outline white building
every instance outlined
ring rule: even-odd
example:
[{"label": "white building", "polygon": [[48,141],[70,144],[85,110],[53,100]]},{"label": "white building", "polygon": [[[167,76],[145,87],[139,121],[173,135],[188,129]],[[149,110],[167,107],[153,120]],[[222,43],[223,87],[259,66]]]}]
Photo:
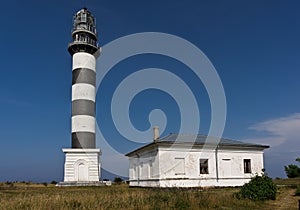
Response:
[{"label": "white building", "polygon": [[[129,175],[130,186],[151,187],[197,187],[220,186],[240,186],[250,181],[251,177],[257,174],[261,175],[264,169],[263,156],[263,150],[270,147],[264,145],[252,144],[234,140],[224,139],[222,138],[218,144],[212,143],[205,143],[208,136],[198,135],[184,135],[172,134],[160,139],[158,137],[158,131],[155,131],[155,140],[152,142],[127,154],[130,162]],[[217,139],[210,138],[209,142],[215,142]]]}]

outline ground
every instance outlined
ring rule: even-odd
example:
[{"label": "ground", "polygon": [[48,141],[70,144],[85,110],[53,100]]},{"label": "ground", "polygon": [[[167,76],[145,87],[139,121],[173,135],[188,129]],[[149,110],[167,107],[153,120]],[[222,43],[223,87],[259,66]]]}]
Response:
[{"label": "ground", "polygon": [[279,188],[279,193],[278,197],[276,201],[268,202],[268,205],[274,209],[282,210],[286,209],[290,209],[290,210],[294,209],[298,209],[298,200],[300,200],[300,197],[298,196],[294,196],[295,192],[295,189],[291,188],[287,188],[285,189]]},{"label": "ground", "polygon": [[282,179],[273,181],[278,185],[277,199],[264,202],[256,202],[248,200],[238,200],[232,195],[240,189],[238,188],[195,189],[184,190],[182,189],[155,189],[129,188],[126,184],[101,187],[56,187],[53,185],[25,183],[0,183],[0,209],[96,209],[240,209],[277,209],[287,209],[289,210],[298,209],[298,200],[300,200],[300,196],[295,196],[295,186],[300,185],[300,178],[296,179]]}]

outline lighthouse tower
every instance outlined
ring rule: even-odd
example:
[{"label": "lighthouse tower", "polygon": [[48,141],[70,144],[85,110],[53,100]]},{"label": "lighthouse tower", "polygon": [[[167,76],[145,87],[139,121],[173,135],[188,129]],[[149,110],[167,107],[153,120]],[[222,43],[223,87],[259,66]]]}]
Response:
[{"label": "lighthouse tower", "polygon": [[96,148],[95,136],[96,132],[95,106],[96,90],[96,60],[100,53],[100,48],[97,41],[96,21],[92,14],[85,8],[83,8],[74,15],[72,35],[72,41],[68,46],[68,50],[72,57],[72,112],[71,121],[72,143],[72,148],[62,150],[65,154],[64,177],[64,182],[60,183],[62,185],[96,185],[100,178],[100,149]]}]

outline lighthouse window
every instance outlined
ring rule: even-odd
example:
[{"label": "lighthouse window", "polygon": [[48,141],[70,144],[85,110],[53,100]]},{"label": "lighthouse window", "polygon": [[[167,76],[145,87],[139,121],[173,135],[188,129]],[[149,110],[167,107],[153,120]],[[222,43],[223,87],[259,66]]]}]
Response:
[{"label": "lighthouse window", "polygon": [[81,20],[82,22],[86,22],[87,17],[86,13],[81,13]]}]

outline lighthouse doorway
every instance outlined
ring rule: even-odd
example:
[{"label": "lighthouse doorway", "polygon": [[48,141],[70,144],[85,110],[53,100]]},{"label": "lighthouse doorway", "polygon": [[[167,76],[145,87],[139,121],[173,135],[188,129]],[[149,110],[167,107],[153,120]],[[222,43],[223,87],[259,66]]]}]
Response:
[{"label": "lighthouse doorway", "polygon": [[88,168],[86,164],[82,163],[81,162],[78,166],[78,181],[88,181]]}]

